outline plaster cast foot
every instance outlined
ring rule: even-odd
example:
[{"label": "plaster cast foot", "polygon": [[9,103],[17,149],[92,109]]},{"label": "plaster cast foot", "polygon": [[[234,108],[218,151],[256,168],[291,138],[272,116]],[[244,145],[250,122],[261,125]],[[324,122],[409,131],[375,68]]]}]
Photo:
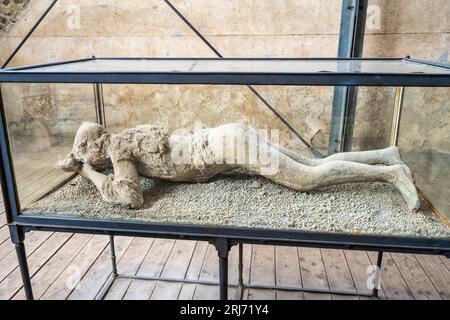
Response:
[{"label": "plaster cast foot", "polygon": [[401,157],[400,152],[398,147],[394,146],[386,149],[385,148],[389,162],[392,166],[397,164],[402,165],[406,175],[407,175],[408,179],[413,183],[415,183],[415,179],[410,168],[404,163]]},{"label": "plaster cast foot", "polygon": [[417,193],[417,189],[411,181],[406,172],[403,165],[396,165],[392,167],[394,167],[395,173],[395,179],[394,184],[398,189],[405,201],[407,205],[410,210],[418,210],[420,207],[420,200]]}]

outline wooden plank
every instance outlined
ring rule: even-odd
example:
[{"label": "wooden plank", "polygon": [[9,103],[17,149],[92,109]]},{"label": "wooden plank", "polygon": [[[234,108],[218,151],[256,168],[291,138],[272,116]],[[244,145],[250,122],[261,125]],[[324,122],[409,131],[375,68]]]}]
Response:
[{"label": "wooden plank", "polygon": [[[208,243],[203,241],[197,241],[187,272],[185,277],[186,279],[197,280],[199,279],[201,270],[204,262],[208,246]],[[179,294],[178,299],[183,300],[192,300],[195,292],[196,286],[195,284],[183,284]]]},{"label": "wooden plank", "polygon": [[38,189],[39,189],[40,183],[43,181],[47,181],[49,177],[53,177],[56,173],[60,174],[63,173],[59,170],[54,169],[56,168],[44,168],[42,169],[37,171],[25,181],[22,182],[22,186],[17,185],[18,189],[19,199],[23,199],[24,195],[28,194],[30,191],[34,191]]},{"label": "wooden plank", "polygon": [[[329,284],[325,268],[322,257],[322,253],[320,249],[314,248],[298,248],[298,252],[300,269],[302,282],[305,288],[311,288],[316,289],[329,290]],[[328,294],[304,293],[304,299],[311,300],[330,300],[332,295]]]},{"label": "wooden plank", "polygon": [[62,170],[55,169],[54,163],[51,164],[44,160],[41,163],[41,159],[38,165],[32,167],[32,171],[28,174],[24,176],[19,179],[16,179],[16,183],[18,188],[19,198],[22,199],[23,195],[27,191],[31,190],[35,190],[39,184],[39,181],[45,180],[46,176],[50,175],[55,172],[60,172],[58,173],[63,174]]},{"label": "wooden plank", "polygon": [[[329,283],[331,289],[336,290],[340,290],[351,291],[356,292],[356,288],[342,250],[328,249],[321,249],[324,263]],[[336,300],[358,300],[359,298],[354,296],[350,296],[338,295],[333,294],[332,298]]]},{"label": "wooden plank", "polygon": [[[197,257],[197,263],[198,267],[202,261],[200,279],[218,282],[218,261],[217,252],[213,245],[209,245],[203,261]],[[184,284],[180,294],[180,299],[218,299],[219,295],[219,290],[218,286]],[[233,246],[229,255],[229,284],[237,284],[238,276],[238,246]],[[243,273],[244,283],[249,283],[250,271],[250,266],[252,245],[243,245]],[[237,295],[237,288],[231,285],[228,290],[228,295],[230,300],[236,299]],[[246,293],[243,296],[244,300],[247,296],[247,291],[243,291]]]},{"label": "wooden plank", "polygon": [[[153,244],[139,269],[136,274],[143,276],[160,276],[162,271],[163,270],[167,260],[173,249],[175,244],[175,240],[167,239],[155,239]],[[132,280],[126,294],[123,299],[130,300],[142,299],[149,300],[156,285],[156,281],[152,281],[144,280],[146,281]]]},{"label": "wooden plank", "polygon": [[[161,275],[165,277],[180,278],[184,278],[187,272],[196,245],[196,241],[177,240],[169,257],[165,265]],[[180,292],[183,283],[163,282],[156,282],[156,286],[151,297],[152,300],[176,300]]]},{"label": "wooden plank", "polygon": [[[397,266],[389,253],[384,253],[382,267],[381,278],[382,280],[381,285],[383,289],[385,295],[387,299],[400,300],[413,300],[414,297],[410,289],[404,280]],[[372,264],[376,264],[377,257],[377,253],[373,252],[369,252],[368,254],[370,261],[371,259]]]},{"label": "wooden plank", "polygon": [[48,175],[42,178],[38,183],[39,187],[33,188],[29,194],[25,198],[21,199],[21,203],[25,206],[35,201],[50,191],[56,186],[70,177],[72,175],[69,173],[62,173],[55,169]]},{"label": "wooden plank", "polygon": [[[28,261],[30,276],[33,277],[51,258],[72,236],[72,234],[66,233],[54,233],[51,237],[44,242],[40,247],[29,256]],[[4,300],[12,298],[23,286],[20,270],[18,267],[0,283],[0,300]]]},{"label": "wooden plank", "polygon": [[[17,186],[19,194],[19,198],[22,206],[26,205],[30,200],[30,196],[39,190],[42,187],[38,184],[34,184],[32,188],[28,184],[24,183],[27,181],[17,181]],[[3,223],[6,223],[5,210],[4,206],[2,206],[0,216],[3,221]],[[37,169],[28,177],[32,177],[35,175],[43,175],[41,171],[41,169]]]},{"label": "wooden plank", "polygon": [[41,299],[50,300],[65,300],[77,286],[84,275],[89,269],[100,254],[105,248],[109,242],[109,237],[104,235],[95,235],[68,265],[64,269],[57,278],[41,297]]},{"label": "wooden plank", "polygon": [[10,236],[10,234],[8,226],[4,225],[0,228],[0,244],[2,244],[8,240]]},{"label": "wooden plank", "polygon": [[[119,273],[131,275],[135,275],[139,269],[147,254],[154,241],[154,238],[134,238],[132,242],[118,266]],[[116,280],[111,287],[105,298],[107,300],[118,300],[122,299],[125,295],[130,285],[131,280],[127,279],[121,279],[120,281]]]},{"label": "wooden plank", "polygon": [[[239,270],[238,266],[239,260],[239,249],[237,245],[231,248],[229,256],[229,284],[238,284],[238,278]],[[252,249],[252,245],[243,245],[243,278],[244,284],[248,284],[250,280],[250,273]],[[236,286],[229,286],[229,299],[234,301],[237,297],[238,292]],[[247,299],[247,292],[248,291],[244,290],[243,299]]]},{"label": "wooden plank", "polygon": [[[29,256],[38,248],[45,242],[45,240],[49,238],[52,234],[51,232],[35,232],[29,236],[25,241],[25,247],[27,256]],[[15,250],[8,254],[5,258],[0,261],[0,281],[6,278],[18,265],[17,257]]]},{"label": "wooden plank", "polygon": [[[26,202],[24,200],[30,193],[35,191],[40,188],[39,184],[34,187],[30,189],[29,185],[37,179],[37,177],[44,177],[46,172],[57,171],[54,167],[55,161],[54,157],[52,152],[41,152],[40,154],[33,154],[34,158],[32,159],[40,159],[38,160],[31,160],[34,162],[30,166],[30,157],[26,155],[23,156],[22,159],[17,159],[14,155],[14,162],[16,169],[15,175],[18,191],[21,196],[19,197],[23,206]],[[0,218],[4,221],[4,207],[2,206],[0,213]],[[25,193],[24,188],[29,188]],[[60,171],[61,174],[66,175],[66,174]],[[1,203],[3,203],[3,199],[1,199]],[[52,148],[52,151],[56,150]],[[66,147],[63,148],[67,149]]]},{"label": "wooden plank", "polygon": [[[38,272],[32,278],[32,284],[34,296],[35,299],[39,299],[58,277],[59,275],[78,253],[89,241],[92,237],[92,235],[80,234],[75,234]],[[21,291],[12,298],[16,300],[21,300],[25,299],[24,291]]]},{"label": "wooden plank", "polygon": [[[253,250],[251,266],[251,272],[250,281],[252,284],[269,285],[275,285],[275,246],[253,245]],[[272,300],[276,298],[275,290],[257,289],[249,289],[248,298],[251,300],[272,299]]]},{"label": "wooden plank", "polygon": [[439,257],[442,262],[446,267],[450,272],[450,258],[448,258],[444,256],[441,256]]},{"label": "wooden plank", "polygon": [[[373,285],[369,278],[374,277],[376,269],[376,265],[371,262],[366,252],[364,251],[355,251],[349,250],[344,252],[344,254],[357,290],[360,293],[371,293],[373,289],[370,285]],[[380,285],[379,292],[379,299],[386,299],[386,297],[383,290]],[[380,284],[382,281],[382,274],[380,277]],[[364,298],[360,297],[360,299],[371,299],[369,298]]]},{"label": "wooden plank", "polygon": [[[36,171],[35,174],[37,174],[41,177],[39,179],[25,186],[19,186],[18,184],[19,197],[22,207],[24,207],[28,205],[49,191],[61,182],[67,179],[70,175],[69,173],[65,173],[53,168],[47,175],[39,171]],[[0,217],[3,221],[1,226],[5,226],[6,221],[4,213],[4,208],[3,206]],[[44,171],[47,172],[47,170]]]},{"label": "wooden plank", "polygon": [[399,269],[402,275],[412,292],[415,298],[419,300],[433,300],[442,299],[438,293],[418,262],[414,255],[408,255],[404,254],[392,253],[391,255]]},{"label": "wooden plank", "polygon": [[10,240],[3,242],[0,246],[0,262],[12,253],[15,252],[15,247],[11,240],[10,242]]},{"label": "wooden plank", "polygon": [[[216,249],[213,245],[209,244],[207,250],[206,254],[200,274],[200,280],[214,281],[219,282],[218,271],[218,258]],[[193,300],[217,300],[219,297],[219,287],[210,285],[197,285],[195,290]]]},{"label": "wooden plank", "polygon": [[439,258],[427,255],[416,255],[416,258],[423,269],[433,284],[436,289],[443,300],[450,300],[450,273],[446,267],[443,264]]},{"label": "wooden plank", "polygon": [[[71,293],[68,298],[68,300],[93,300],[95,299],[110,275],[112,270],[110,250],[108,245],[88,271],[82,278],[78,285]],[[132,237],[127,237],[115,236],[115,243],[116,261],[120,262],[133,239]]]},{"label": "wooden plank", "polygon": [[[276,285],[302,287],[302,283],[301,279],[298,252],[297,248],[293,247],[289,247],[277,246],[275,249],[275,263]],[[277,290],[276,295],[277,300],[303,300],[304,296],[303,292],[293,292]]]},{"label": "wooden plank", "polygon": [[[35,191],[40,188],[40,185],[35,183],[34,187],[30,187],[30,181],[35,181],[37,176],[45,176],[45,172],[49,172],[49,170],[54,170],[54,168],[50,169],[46,168],[42,165],[35,165],[29,169],[26,173],[20,174],[18,179],[16,175],[17,190],[18,188],[19,198],[22,204],[22,205],[27,202],[26,198],[30,196]],[[4,206],[2,204],[0,211],[0,221],[2,226],[5,226],[6,223],[5,210]],[[3,204],[3,197],[0,202]]]}]

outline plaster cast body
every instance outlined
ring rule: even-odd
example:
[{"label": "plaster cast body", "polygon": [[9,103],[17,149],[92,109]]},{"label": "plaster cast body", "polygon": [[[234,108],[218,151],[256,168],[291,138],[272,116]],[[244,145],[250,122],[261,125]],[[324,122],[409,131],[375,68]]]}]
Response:
[{"label": "plaster cast body", "polygon": [[[152,125],[143,125],[128,129],[118,134],[110,134],[102,126],[92,123],[83,123],[77,133],[72,151],[65,159],[58,162],[57,167],[66,171],[77,171],[84,177],[91,180],[101,193],[104,200],[110,203],[138,209],[143,203],[143,195],[139,185],[139,175],[143,175],[151,178],[182,182],[205,182],[221,172],[236,170],[263,176],[281,185],[300,191],[307,191],[334,184],[377,181],[392,183],[397,187],[410,209],[418,209],[420,205],[412,175],[408,167],[401,160],[399,151],[396,147],[380,150],[360,152],[339,153],[323,159],[310,159],[280,146],[276,146],[261,138],[255,130],[238,124],[227,124],[214,128],[199,130],[191,134],[185,133],[168,135],[161,127]],[[227,143],[231,138],[240,139],[244,152],[239,154],[234,143]],[[115,174],[109,177],[95,170],[112,166]],[[267,170],[273,161],[264,161],[264,155],[270,155],[270,159],[276,159],[276,170]]]}]

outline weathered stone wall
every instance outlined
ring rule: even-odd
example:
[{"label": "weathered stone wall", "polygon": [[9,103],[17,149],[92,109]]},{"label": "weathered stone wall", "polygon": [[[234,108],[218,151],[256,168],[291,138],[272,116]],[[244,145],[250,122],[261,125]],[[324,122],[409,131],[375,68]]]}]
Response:
[{"label": "weathered stone wall", "polygon": [[[97,0],[93,1],[61,0],[10,65],[29,64],[91,56],[214,56],[210,51],[161,0],[140,1]],[[318,57],[335,56],[337,51],[341,4],[341,0],[285,0],[281,1],[263,0],[233,1],[205,0],[173,0],[174,5],[199,29],[224,56],[247,57]],[[290,133],[244,86],[109,86],[104,87],[108,126],[113,127],[126,127],[137,123],[163,121],[171,128],[193,128],[194,121],[200,121],[207,127],[230,121],[237,121],[263,128],[281,128],[282,144],[302,146]],[[446,0],[425,1],[417,0],[372,0],[370,3],[364,57],[400,57],[410,55],[415,58],[449,62],[449,30],[450,2]],[[5,86],[3,90],[9,121],[17,123],[30,122],[29,132],[33,134],[33,128],[50,143],[72,134],[81,120],[94,119],[92,86],[46,85]],[[259,91],[277,108],[316,146],[325,150],[328,140],[332,99],[332,88],[318,87],[258,87]],[[354,143],[356,149],[384,148],[388,142],[394,95],[394,88],[360,88]],[[17,21],[0,39],[0,59],[4,60],[48,5],[48,0],[34,0]],[[430,123],[438,121],[440,125],[439,134],[428,133],[428,125],[413,129],[418,132],[405,143],[405,148],[430,145],[447,147],[450,140],[449,122],[436,111],[430,113]],[[448,107],[449,89],[416,89],[405,101],[405,107],[422,112]],[[16,132],[25,132],[20,124]]]},{"label": "weathered stone wall", "polygon": [[0,5],[0,32],[7,30],[10,24],[15,23],[17,17],[26,7],[30,1],[28,0],[1,0]]}]

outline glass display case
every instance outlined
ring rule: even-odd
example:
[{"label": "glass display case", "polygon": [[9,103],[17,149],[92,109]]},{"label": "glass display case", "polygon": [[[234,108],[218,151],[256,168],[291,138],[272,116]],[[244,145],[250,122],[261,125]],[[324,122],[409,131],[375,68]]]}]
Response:
[{"label": "glass display case", "polygon": [[[8,223],[24,230],[52,230],[59,231],[208,240],[216,245],[220,259],[221,291],[227,290],[227,255],[231,246],[246,243],[261,243],[351,249],[439,254],[450,255],[449,167],[450,163],[449,120],[450,71],[449,66],[411,59],[250,59],[94,58],[0,70],[2,87],[1,126],[2,186]],[[325,87],[340,86],[359,86],[360,91],[368,89],[386,94],[391,102],[379,119],[391,119],[391,130],[374,136],[386,137],[376,143],[383,151],[357,149],[362,153],[353,156],[339,154],[321,160],[287,148],[285,141],[270,133],[267,137],[268,144],[290,159],[301,159],[316,169],[327,163],[327,159],[339,161],[341,168],[329,170],[327,174],[340,174],[347,162],[364,162],[368,167],[351,167],[347,176],[313,190],[287,187],[268,174],[246,174],[240,170],[225,170],[194,182],[141,174],[146,171],[138,169],[142,200],[137,209],[106,201],[99,186],[78,174],[79,170],[62,170],[54,167],[71,152],[79,127],[84,123],[98,123],[112,135],[133,127],[146,124],[163,125],[171,138],[177,133],[177,116],[170,111],[171,105],[158,107],[169,110],[165,115],[151,113],[152,105],[165,85],[190,86],[190,95],[196,90],[211,90],[220,86],[265,85],[281,88],[303,86]],[[380,172],[385,167],[399,168],[405,164],[407,178],[415,181],[421,204],[414,208],[406,203],[396,178],[362,179],[354,176],[366,169]],[[109,164],[93,168],[104,177],[116,173]],[[370,130],[371,124],[357,115],[355,120],[358,130]],[[150,100],[142,102],[138,93],[147,94]],[[371,154],[370,159],[361,160],[363,154]],[[242,128],[237,124],[231,131]]]}]

